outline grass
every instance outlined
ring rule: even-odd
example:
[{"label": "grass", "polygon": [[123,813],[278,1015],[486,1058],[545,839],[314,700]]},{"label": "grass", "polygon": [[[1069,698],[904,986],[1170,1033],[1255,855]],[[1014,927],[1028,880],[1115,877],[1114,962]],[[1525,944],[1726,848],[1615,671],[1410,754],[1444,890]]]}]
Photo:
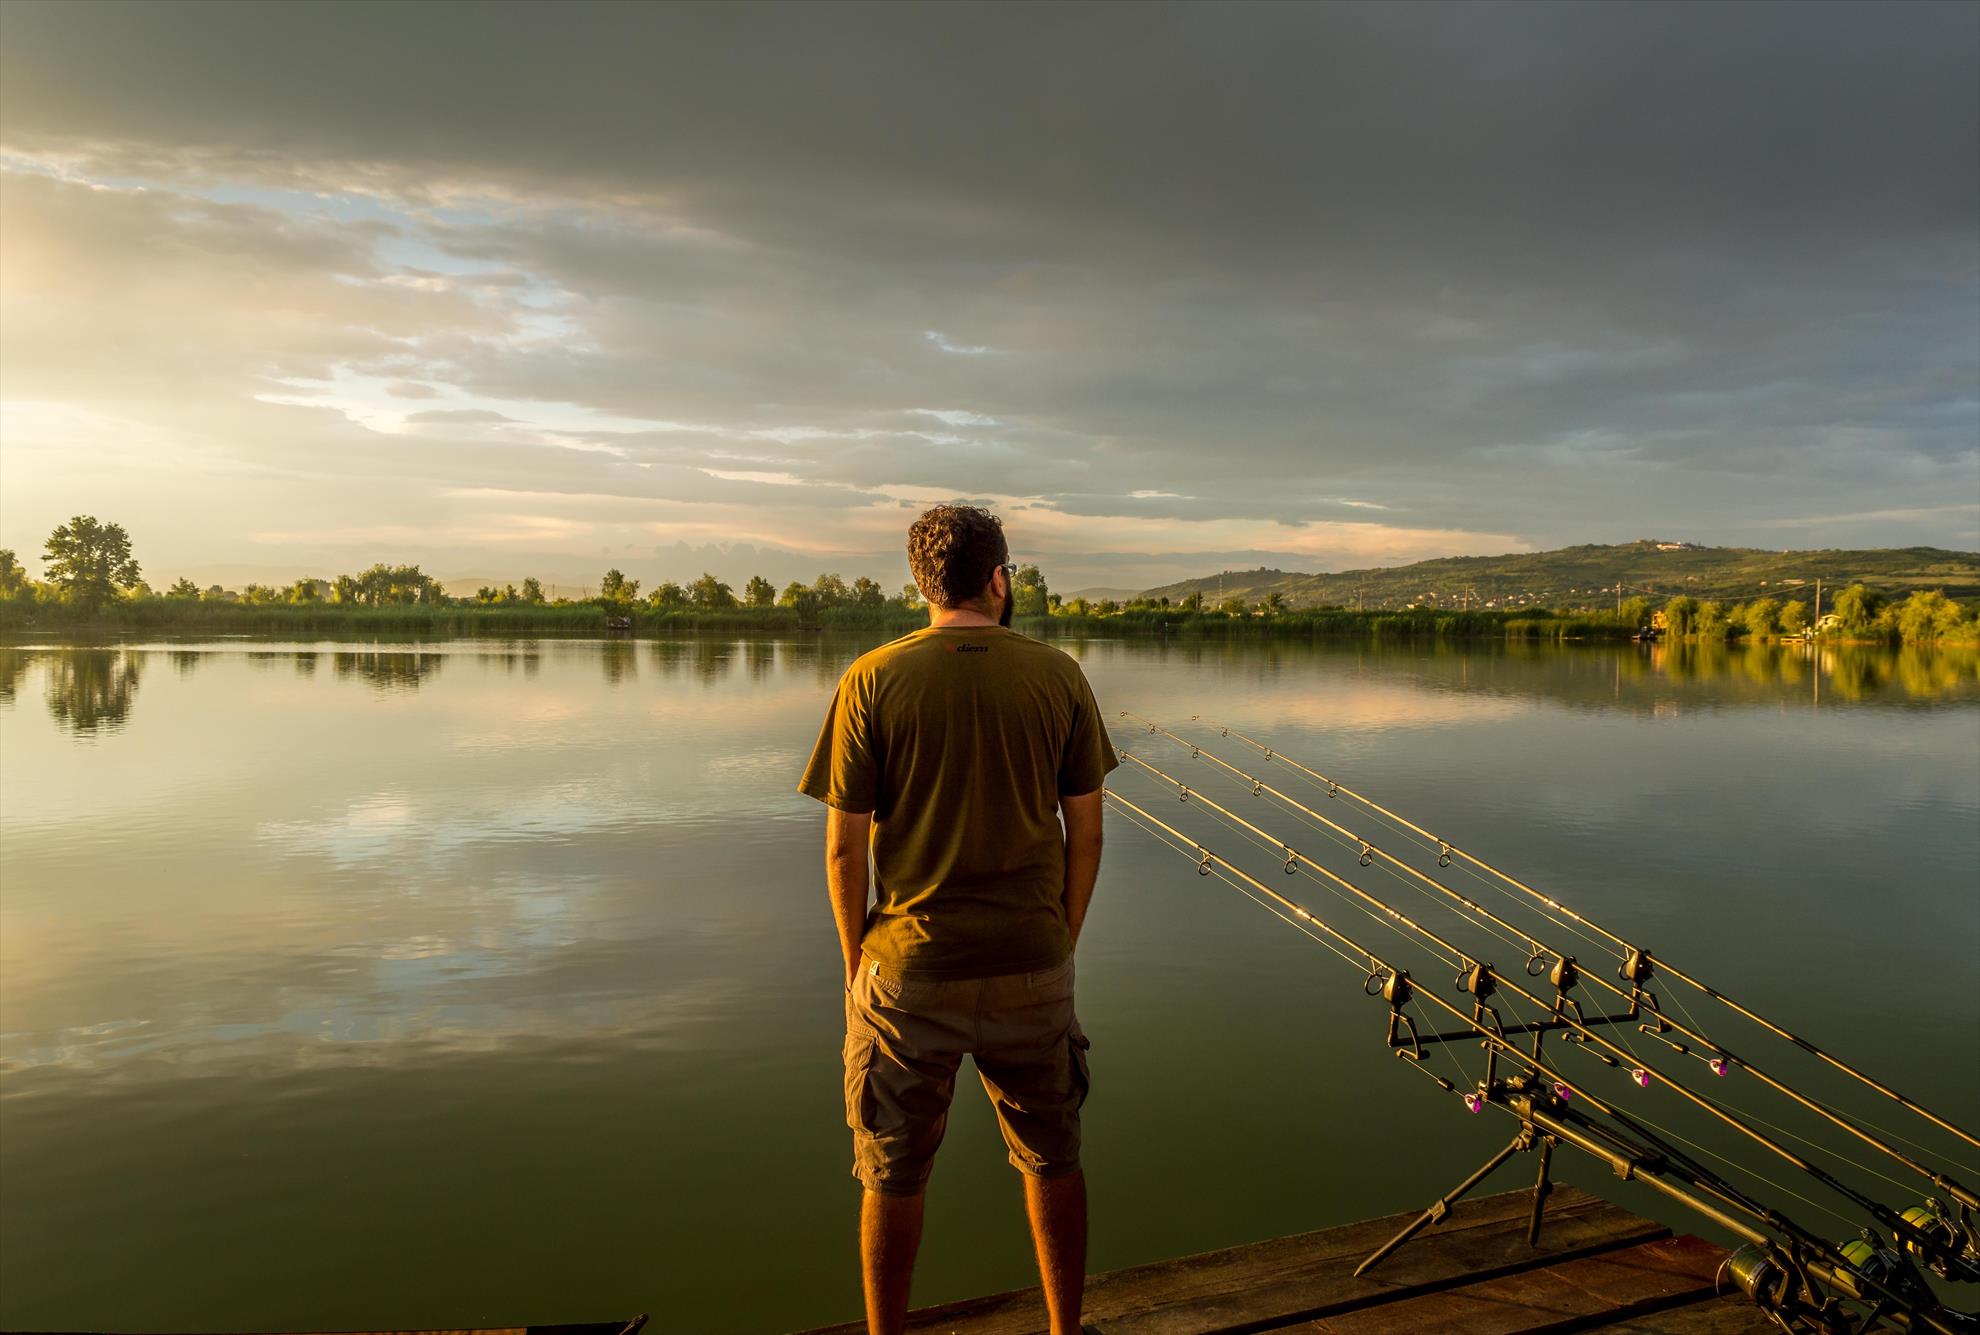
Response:
[{"label": "grass", "polygon": [[[608,611],[595,603],[358,606],[346,604],[245,604],[150,597],[115,603],[96,611],[58,603],[0,602],[0,629],[215,634],[430,634],[434,635],[603,634]],[[1017,628],[1032,635],[1074,634],[1268,638],[1369,637],[1391,639],[1456,638],[1627,639],[1633,628],[1612,618],[1500,612],[1361,612],[1333,609],[1238,617],[1183,609],[1136,609],[1103,616],[1090,613],[1017,617]],[[635,607],[610,612],[631,617],[634,635],[713,630],[793,634],[805,628],[792,608],[676,609]],[[876,607],[841,606],[820,610],[816,628],[829,631],[878,631],[904,634],[927,624],[925,610],[895,605]]]}]

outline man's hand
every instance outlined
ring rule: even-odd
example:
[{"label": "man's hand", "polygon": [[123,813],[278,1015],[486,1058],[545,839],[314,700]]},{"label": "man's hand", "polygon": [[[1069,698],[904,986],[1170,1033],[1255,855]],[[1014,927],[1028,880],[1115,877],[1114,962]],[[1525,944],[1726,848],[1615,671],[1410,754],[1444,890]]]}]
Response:
[{"label": "man's hand", "polygon": [[849,812],[828,806],[825,845],[828,888],[844,959],[846,987],[849,991],[857,972],[867,912],[868,882],[868,862],[872,816],[871,812]]}]

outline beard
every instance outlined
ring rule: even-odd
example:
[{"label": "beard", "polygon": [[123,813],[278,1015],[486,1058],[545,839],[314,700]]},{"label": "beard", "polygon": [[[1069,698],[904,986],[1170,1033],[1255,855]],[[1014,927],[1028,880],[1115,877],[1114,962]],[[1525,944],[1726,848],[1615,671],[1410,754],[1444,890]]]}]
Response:
[{"label": "beard", "polygon": [[1006,597],[997,623],[1003,627],[1008,628],[1012,626],[1015,600],[1014,589],[1007,589]]}]

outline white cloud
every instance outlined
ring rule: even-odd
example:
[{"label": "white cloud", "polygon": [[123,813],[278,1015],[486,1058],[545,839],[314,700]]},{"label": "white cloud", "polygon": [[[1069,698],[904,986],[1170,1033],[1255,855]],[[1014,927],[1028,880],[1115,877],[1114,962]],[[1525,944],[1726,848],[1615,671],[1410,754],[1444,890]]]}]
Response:
[{"label": "white cloud", "polygon": [[975,357],[999,354],[1000,350],[989,345],[966,345],[953,342],[940,332],[935,330],[925,330],[923,337],[941,351],[953,355]]}]

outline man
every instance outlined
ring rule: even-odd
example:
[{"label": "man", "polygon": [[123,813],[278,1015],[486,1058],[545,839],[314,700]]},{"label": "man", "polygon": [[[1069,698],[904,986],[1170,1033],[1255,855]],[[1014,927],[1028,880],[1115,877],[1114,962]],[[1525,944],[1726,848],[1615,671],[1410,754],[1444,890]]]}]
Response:
[{"label": "man", "polygon": [[[1077,1335],[1085,1266],[1086,1194],[1080,1163],[1080,1112],[1089,1084],[1085,1037],[1074,1014],[1073,952],[1090,902],[1101,854],[1101,782],[1117,762],[1085,675],[1069,654],[1011,630],[1014,573],[999,519],[979,507],[944,505],[926,511],[909,529],[910,570],[930,609],[930,625],[865,654],[844,673],[799,790],[827,804],[826,871],[846,969],[845,1094],[862,1197],[860,1237],[869,1332],[892,1335],[904,1325],[929,1173],[943,1134],[961,1057],[971,1053],[1024,1189],[1053,1335]],[[875,876],[874,903],[867,907],[869,844]]]}]

